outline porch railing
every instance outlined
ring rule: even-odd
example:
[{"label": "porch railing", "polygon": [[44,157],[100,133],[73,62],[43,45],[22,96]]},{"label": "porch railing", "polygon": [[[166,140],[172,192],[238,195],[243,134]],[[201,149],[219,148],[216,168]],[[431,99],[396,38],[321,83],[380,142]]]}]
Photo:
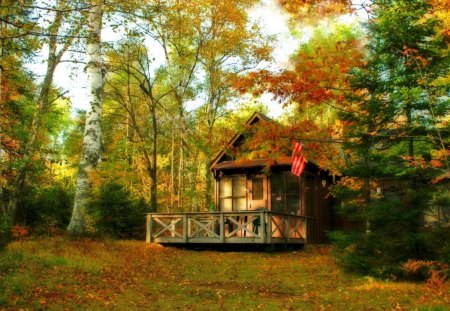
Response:
[{"label": "porch railing", "polygon": [[261,210],[261,211],[217,212],[213,212],[205,213],[201,212],[181,213],[153,213],[147,214],[147,242],[170,243],[259,243],[264,244],[287,243],[305,243],[306,239],[307,217]]}]

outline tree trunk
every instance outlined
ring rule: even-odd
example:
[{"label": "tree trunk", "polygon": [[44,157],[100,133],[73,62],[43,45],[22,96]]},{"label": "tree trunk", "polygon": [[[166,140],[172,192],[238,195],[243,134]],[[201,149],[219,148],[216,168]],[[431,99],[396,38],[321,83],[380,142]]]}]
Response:
[{"label": "tree trunk", "polygon": [[158,136],[157,125],[157,121],[155,108],[154,106],[152,110],[151,108],[152,126],[153,143],[152,152],[152,167],[150,173],[151,184],[150,203],[150,207],[152,212],[157,212],[157,140]]},{"label": "tree trunk", "polygon": [[[370,233],[371,231],[371,221],[368,215],[368,211],[367,210],[371,200],[370,185],[370,180],[368,176],[364,177],[364,198],[365,208],[364,206],[365,212],[365,229],[366,233]],[[366,169],[369,170],[369,159],[367,155],[364,158],[364,164]]]},{"label": "tree trunk", "polygon": [[172,127],[171,146],[171,156],[170,175],[170,185],[169,189],[170,197],[170,210],[169,212],[173,213],[174,201],[174,169],[175,161],[174,163],[175,151],[175,132],[174,127]]},{"label": "tree trunk", "polygon": [[2,220],[5,216],[6,218],[6,208],[4,202],[3,192],[3,188],[0,184],[0,211],[2,218]]},{"label": "tree trunk", "polygon": [[92,187],[89,178],[90,173],[96,168],[100,156],[101,148],[101,109],[103,85],[103,78],[101,52],[101,37],[103,10],[101,0],[91,0],[92,9],[89,14],[88,21],[88,40],[87,44],[88,62],[86,70],[87,74],[88,96],[90,104],[86,116],[86,120],[82,152],[78,170],[78,174],[76,184],[76,190],[72,215],[68,229],[69,233],[76,235],[86,234],[87,230],[87,213],[86,209],[90,198]]},{"label": "tree trunk", "polygon": [[[211,193],[212,183],[212,174],[210,170],[209,169],[209,161],[205,163],[205,191],[204,196],[205,208],[208,210],[212,210],[212,207],[213,201]],[[210,158],[207,159],[210,160]]]},{"label": "tree trunk", "polygon": [[[1,36],[0,41],[0,103],[3,103],[3,50],[4,40]],[[3,191],[3,187],[0,183],[0,204],[1,220],[0,225],[1,227],[2,223],[6,221],[7,214],[6,213],[6,207],[4,202]],[[3,32],[3,22],[0,21],[0,34],[4,33]],[[2,139],[2,126],[0,122],[0,143]],[[3,1],[0,0],[0,5],[3,6]]]},{"label": "tree trunk", "polygon": [[178,201],[178,211],[181,211],[182,205],[182,193],[184,182],[183,183],[184,178],[183,169],[183,161],[184,163],[183,154],[184,156],[183,147],[183,142],[181,138],[180,142],[179,151],[179,157],[178,176],[178,190],[177,188],[178,194],[177,193]]}]

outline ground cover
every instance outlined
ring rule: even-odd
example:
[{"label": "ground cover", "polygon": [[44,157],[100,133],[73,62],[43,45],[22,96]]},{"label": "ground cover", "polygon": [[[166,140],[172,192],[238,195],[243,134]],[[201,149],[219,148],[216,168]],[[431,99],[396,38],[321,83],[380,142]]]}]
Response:
[{"label": "ground cover", "polygon": [[0,253],[0,310],[104,310],[321,310],[450,310],[450,284],[412,283],[379,280],[347,274],[337,269],[328,247],[308,247],[304,250],[277,252],[227,252],[186,250],[147,244],[139,241],[85,240],[72,240],[61,238],[37,238],[14,242]]}]

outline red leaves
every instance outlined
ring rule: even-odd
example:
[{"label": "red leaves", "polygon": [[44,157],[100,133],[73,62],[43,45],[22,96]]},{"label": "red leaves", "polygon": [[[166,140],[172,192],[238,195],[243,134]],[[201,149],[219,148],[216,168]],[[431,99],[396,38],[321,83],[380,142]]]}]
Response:
[{"label": "red leaves", "polygon": [[2,149],[6,149],[8,152],[13,153],[17,152],[18,151],[20,147],[18,142],[10,137],[6,136],[3,136],[1,140],[1,145]]},{"label": "red leaves", "polygon": [[18,239],[20,239],[29,235],[29,232],[27,228],[22,226],[16,225],[17,226],[13,226],[13,229],[12,227],[11,231],[13,238]]},{"label": "red leaves", "polygon": [[402,56],[403,55],[407,58],[406,65],[408,65],[414,67],[419,67],[426,66],[428,63],[427,59],[424,56],[420,55],[418,50],[416,49],[410,48],[405,46],[402,52]]}]

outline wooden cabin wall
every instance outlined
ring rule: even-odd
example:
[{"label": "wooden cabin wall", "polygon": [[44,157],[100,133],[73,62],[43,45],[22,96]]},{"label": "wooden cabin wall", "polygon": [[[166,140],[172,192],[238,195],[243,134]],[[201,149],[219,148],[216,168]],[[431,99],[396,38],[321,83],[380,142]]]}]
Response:
[{"label": "wooden cabin wall", "polygon": [[[331,181],[329,177],[322,174],[318,176],[316,175],[314,180],[315,208],[315,213],[314,218],[308,219],[307,232],[307,237],[308,243],[314,244],[318,244],[329,243],[329,238],[328,240],[327,233],[333,229],[333,220],[332,199],[330,195],[328,190]],[[326,183],[324,186],[322,183],[323,179]]]}]

